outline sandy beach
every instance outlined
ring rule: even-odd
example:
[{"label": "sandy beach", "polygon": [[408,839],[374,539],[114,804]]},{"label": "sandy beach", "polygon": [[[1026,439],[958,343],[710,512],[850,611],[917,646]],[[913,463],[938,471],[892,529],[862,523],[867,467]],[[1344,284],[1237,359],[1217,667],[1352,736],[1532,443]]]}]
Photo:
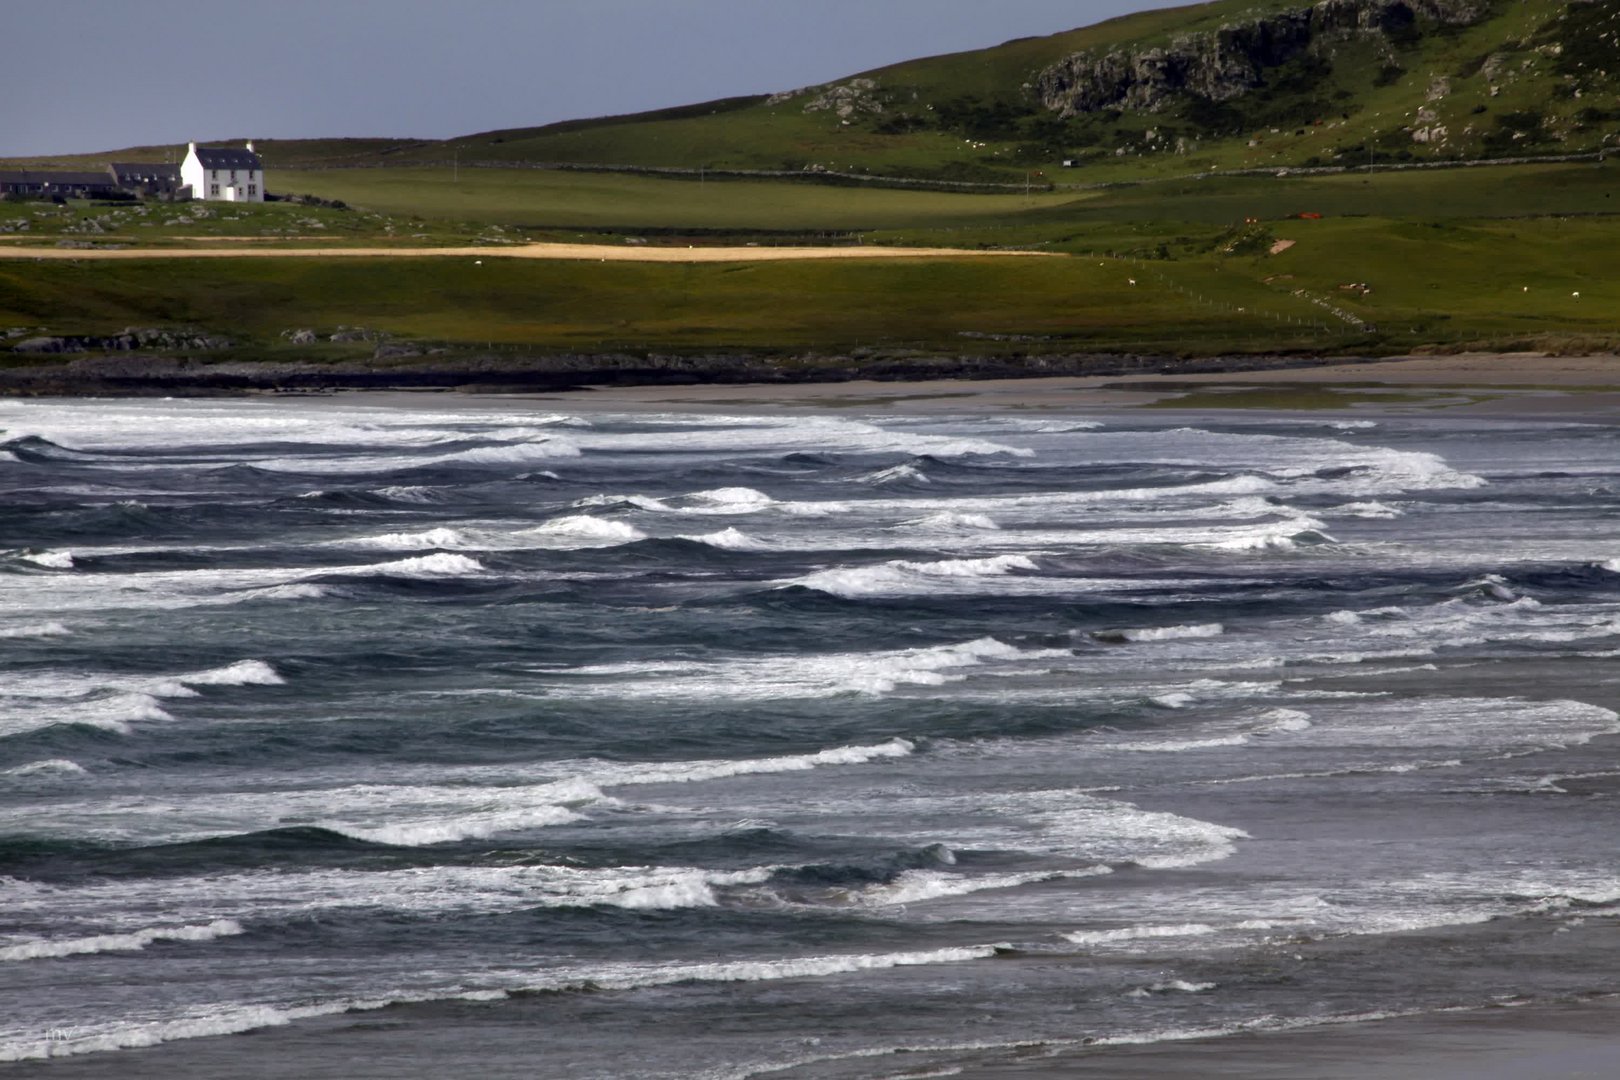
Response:
[{"label": "sandy beach", "polygon": [[[1522,416],[1620,413],[1620,357],[1608,354],[1568,357],[1527,354],[1467,354],[1347,360],[1317,366],[1240,372],[1014,379],[830,382],[824,383],[601,387],[561,393],[502,395],[468,394],[469,399],[509,403],[516,399],[543,401],[549,406],[601,411],[629,410],[881,409],[898,413],[1040,411],[1173,406],[1193,392],[1202,395],[1187,403],[1202,408],[1223,407],[1209,392],[1234,392],[1226,407],[1290,409],[1286,399],[1245,399],[1240,392],[1297,389],[1347,392],[1342,404],[1316,397],[1304,407],[1353,411],[1451,411]],[[398,401],[420,401],[418,394],[404,393]],[[396,395],[378,392],[378,399],[396,399]]]},{"label": "sandy beach", "polygon": [[1074,1077],[1092,1080],[1299,1080],[1555,1080],[1606,1080],[1620,1072],[1620,1042],[1614,1035],[1620,1019],[1620,1002],[1605,999],[1579,1005],[1486,1008],[1280,1032],[1107,1049],[968,1068],[958,1075],[967,1080],[1007,1080],[1042,1077]]}]

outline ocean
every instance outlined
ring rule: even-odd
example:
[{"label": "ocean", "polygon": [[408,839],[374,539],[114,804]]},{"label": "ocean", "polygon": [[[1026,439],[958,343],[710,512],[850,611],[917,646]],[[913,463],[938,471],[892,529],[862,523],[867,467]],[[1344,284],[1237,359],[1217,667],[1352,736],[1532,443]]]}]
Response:
[{"label": "ocean", "polygon": [[619,413],[426,396],[403,408],[336,400],[0,401],[0,950],[0,1071],[26,1077],[912,1077],[990,1074],[1012,1064],[1106,1075],[1110,1046],[1620,993],[1615,800],[1620,774],[1620,428],[1604,424],[1431,415],[1136,412],[888,415],[881,412]]}]

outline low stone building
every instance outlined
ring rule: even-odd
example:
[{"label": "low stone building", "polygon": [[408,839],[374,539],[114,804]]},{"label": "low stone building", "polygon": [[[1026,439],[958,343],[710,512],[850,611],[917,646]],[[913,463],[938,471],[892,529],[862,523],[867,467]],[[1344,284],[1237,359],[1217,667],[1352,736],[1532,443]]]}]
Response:
[{"label": "low stone building", "polygon": [[175,164],[115,162],[108,166],[108,171],[117,187],[122,191],[149,197],[174,197],[182,188],[181,167]]},{"label": "low stone building", "polygon": [[0,194],[8,194],[39,197],[87,198],[115,194],[119,189],[118,184],[108,171],[100,171],[0,170]]}]

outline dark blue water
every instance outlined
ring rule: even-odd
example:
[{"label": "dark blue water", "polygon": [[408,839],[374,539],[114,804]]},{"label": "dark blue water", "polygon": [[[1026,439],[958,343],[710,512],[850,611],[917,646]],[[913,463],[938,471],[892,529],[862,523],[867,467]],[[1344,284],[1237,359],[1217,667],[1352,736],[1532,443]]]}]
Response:
[{"label": "dark blue water", "polygon": [[1610,426],[1431,418],[1340,421],[1277,417],[555,415],[524,408],[374,408],[325,402],[4,403],[0,417],[0,1061],[54,1075],[436,1075],[613,1077],[938,1075],[1023,1054],[1104,1052],[1108,1044],[1620,991],[1612,951],[1592,936],[1620,911],[1613,836],[1620,628],[1620,442]]}]

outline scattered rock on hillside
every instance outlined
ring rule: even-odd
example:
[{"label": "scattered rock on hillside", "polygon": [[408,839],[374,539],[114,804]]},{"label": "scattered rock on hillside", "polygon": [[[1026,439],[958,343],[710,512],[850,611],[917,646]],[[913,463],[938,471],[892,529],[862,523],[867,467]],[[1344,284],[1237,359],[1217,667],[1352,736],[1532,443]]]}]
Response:
[{"label": "scattered rock on hillside", "polygon": [[1067,117],[1112,108],[1159,112],[1173,104],[1185,93],[1216,102],[1231,101],[1265,85],[1265,73],[1333,42],[1360,37],[1384,38],[1407,29],[1419,18],[1443,26],[1468,26],[1486,15],[1489,6],[1479,0],[1323,0],[1313,5],[1222,26],[1218,30],[1176,38],[1168,47],[1074,54],[1038,73],[1031,87],[1044,106]]},{"label": "scattered rock on hillside", "polygon": [[825,87],[820,94],[805,105],[803,112],[833,111],[840,119],[849,119],[859,115],[874,115],[883,113],[884,105],[877,95],[878,83],[871,78],[856,78],[847,83]]}]

